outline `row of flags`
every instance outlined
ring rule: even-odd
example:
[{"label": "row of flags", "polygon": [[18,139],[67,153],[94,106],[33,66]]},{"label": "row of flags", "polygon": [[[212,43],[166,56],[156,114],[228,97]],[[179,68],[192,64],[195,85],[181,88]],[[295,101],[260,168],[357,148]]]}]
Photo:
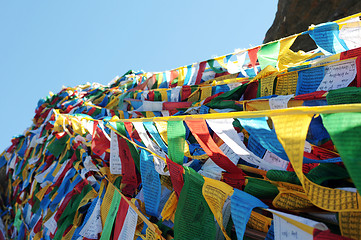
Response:
[{"label": "row of flags", "polygon": [[[1,154],[0,165],[6,174],[8,182],[2,186],[0,238],[15,239],[264,239],[361,239],[361,208],[360,204],[361,172],[359,148],[361,144],[361,28],[360,13],[338,21],[311,26],[307,31],[266,44],[164,72],[150,73],[129,71],[106,86],[96,83],[64,88],[59,92],[39,101],[32,124],[23,134],[13,138],[9,147]],[[300,34],[309,34],[319,48],[309,52],[293,52],[290,48]]]}]

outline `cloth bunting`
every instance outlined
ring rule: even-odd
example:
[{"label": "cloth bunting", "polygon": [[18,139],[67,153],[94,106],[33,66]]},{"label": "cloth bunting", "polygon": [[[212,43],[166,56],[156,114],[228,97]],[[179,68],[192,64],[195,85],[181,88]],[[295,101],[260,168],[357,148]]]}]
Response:
[{"label": "cloth bunting", "polygon": [[141,156],[140,163],[141,172],[143,188],[145,207],[147,214],[157,217],[158,215],[158,210],[160,202],[161,192],[161,184],[160,180],[159,175],[155,170],[154,166],[153,157],[148,153],[144,150],[142,150],[140,156]]},{"label": "cloth bunting", "polygon": [[361,100],[360,96],[361,76],[360,13],[347,18],[310,27],[304,34],[309,34],[317,44],[317,50],[295,52],[290,49],[300,33],[279,40],[161,72],[130,71],[106,85],[95,83],[62,88],[59,92],[39,100],[32,123],[23,133],[12,138],[9,146],[0,155],[0,166],[3,172],[0,187],[0,239],[73,239],[228,239],[258,238],[267,239],[361,239],[360,161],[358,148],[361,144]]},{"label": "cloth bunting", "polygon": [[137,213],[130,207],[124,199],[121,199],[119,205],[114,227],[114,238],[117,239],[128,239],[134,236],[137,221],[138,217]]},{"label": "cloth bunting", "polygon": [[333,22],[328,22],[330,23],[326,23],[320,24],[314,27],[314,29],[309,31],[310,36],[315,42],[322,52],[326,55],[334,54],[342,52],[348,50],[348,48],[343,40],[339,38],[339,26],[338,24]]},{"label": "cloth bunting", "polygon": [[170,121],[167,123],[168,141],[169,141],[168,148],[168,155],[170,159],[174,162],[178,164],[183,165],[184,155],[185,132],[185,128],[183,124],[183,121]]},{"label": "cloth bunting", "polygon": [[103,129],[102,123],[94,122],[94,130],[95,128],[92,138],[92,151],[96,154],[100,156],[100,155],[104,154],[106,150],[110,148],[110,140],[108,135],[104,131],[104,127]]},{"label": "cloth bunting", "polygon": [[325,126],[337,148],[346,167],[350,175],[353,180],[355,185],[359,192],[361,191],[361,179],[358,174],[361,169],[360,161],[358,161],[358,151],[359,141],[360,141],[358,137],[361,132],[361,128],[360,113],[340,113],[336,114],[327,114],[321,115],[324,122]]},{"label": "cloth bunting", "polygon": [[233,163],[228,159],[215,143],[210,136],[207,126],[206,122],[203,120],[187,120],[186,123],[192,133],[197,140],[198,142],[211,159],[219,166],[225,170],[231,173],[237,173],[243,175],[242,170],[241,170]]},{"label": "cloth bunting", "polygon": [[345,25],[341,27],[339,34],[339,38],[343,40],[348,48],[351,49],[357,48],[361,47],[360,37],[361,31],[361,26],[359,21],[357,22],[351,23],[345,24]]},{"label": "cloth bunting", "polygon": [[263,147],[272,152],[281,158],[287,160],[288,158],[281,144],[278,140],[275,131],[270,129],[266,118],[257,118],[255,119],[239,119],[240,122],[243,127],[252,135]]},{"label": "cloth bunting", "polygon": [[268,208],[268,206],[263,203],[258,199],[240,190],[236,189],[235,189],[233,194],[231,197],[231,208],[232,218],[235,224],[236,230],[237,235],[238,239],[243,239],[244,234],[246,227],[246,225],[251,214],[251,212],[255,207]]},{"label": "cloth bunting", "polygon": [[174,237],[177,239],[192,239],[196,236],[200,239],[214,239],[216,232],[214,217],[206,201],[203,196],[202,192],[202,188],[204,183],[203,177],[197,173],[192,169],[186,169],[184,177],[184,185],[182,189],[181,193],[179,197],[178,206],[175,214]]},{"label": "cloth bunting", "polygon": [[[266,169],[271,169],[277,167],[266,162],[262,162],[262,160],[257,156],[246,148],[246,147],[235,130],[233,126],[233,119],[212,120],[208,119],[207,122],[214,132],[216,132],[219,137],[230,147],[237,156],[241,158],[247,162],[254,165],[261,166]],[[233,163],[238,164],[238,159]]]},{"label": "cloth bunting", "polygon": [[275,67],[277,66],[277,62],[280,49],[280,43],[281,42],[278,41],[268,44],[265,45],[260,48],[257,53],[257,57],[261,68],[262,70],[267,66],[269,65]]},{"label": "cloth bunting", "polygon": [[[105,198],[109,198],[106,200],[110,202],[110,206],[105,207],[103,208],[108,208],[107,215],[103,217],[102,218],[102,219],[106,218],[103,224],[103,231],[100,239],[109,239],[111,235],[114,222],[117,216],[118,208],[119,210],[119,206],[121,199],[121,195],[114,190],[108,190],[106,191],[110,191],[114,194],[111,198],[111,192],[109,195],[105,195]],[[107,202],[103,200],[103,202],[102,206],[107,203]],[[113,187],[108,187],[111,188],[115,188]],[[103,212],[102,210],[101,208],[101,212]]]},{"label": "cloth bunting", "polygon": [[167,165],[169,169],[171,179],[174,189],[175,192],[178,198],[179,198],[181,192],[184,184],[183,175],[183,173],[184,171],[182,166],[174,162],[168,158],[167,159]]},{"label": "cloth bunting", "polygon": [[251,64],[254,70],[255,74],[259,73],[258,72],[256,68],[257,56],[257,54],[261,47],[258,47],[248,50],[248,54],[250,61]]}]

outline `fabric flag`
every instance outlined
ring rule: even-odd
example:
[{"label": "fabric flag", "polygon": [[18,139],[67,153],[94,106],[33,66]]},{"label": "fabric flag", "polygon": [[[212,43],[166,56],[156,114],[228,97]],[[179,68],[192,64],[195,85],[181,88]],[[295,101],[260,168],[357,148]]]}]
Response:
[{"label": "fabric flag", "polygon": [[270,43],[269,43],[262,46],[257,53],[258,60],[260,65],[262,71],[266,66],[268,66],[269,65],[273,67],[277,67],[277,63],[280,49],[280,42],[278,41]]},{"label": "fabric flag", "polygon": [[[154,153],[162,157],[166,156],[164,152],[162,150],[156,143],[151,140],[142,122],[134,122],[133,124],[145,146],[149,149]],[[166,166],[165,161],[155,156],[154,158],[155,168],[158,173],[164,175],[169,175],[169,172],[165,172],[164,170]]]},{"label": "fabric flag", "polygon": [[325,66],[325,75],[318,87],[316,91],[328,91],[336,89],[344,88],[346,87],[355,79],[357,71],[357,64],[356,59],[349,59],[351,60],[347,60]]},{"label": "fabric flag", "polygon": [[186,123],[193,135],[201,146],[202,148],[207,154],[218,166],[231,173],[239,175],[241,181],[241,185],[243,185],[244,178],[244,174],[241,169],[240,169],[230,160],[228,158],[219,148],[211,137],[208,131],[207,125],[205,120],[185,120]]},{"label": "fabric flag", "polygon": [[202,189],[204,182],[203,177],[190,168],[188,168],[185,173],[184,180],[184,185],[181,192],[175,215],[174,234],[175,239],[193,240],[197,239],[201,240],[206,239],[215,239],[216,230],[214,217],[202,193]]},{"label": "fabric flag", "polygon": [[133,208],[128,205],[125,201],[121,200],[120,204],[114,227],[115,227],[114,232],[114,239],[122,240],[123,239],[133,239],[135,233],[137,222],[138,217],[137,213],[133,210]]},{"label": "fabric flag", "polygon": [[171,160],[176,163],[183,166],[184,156],[185,132],[185,128],[183,122],[184,121],[168,121],[167,125],[168,139],[169,143],[168,144],[168,155]]},{"label": "fabric flag", "polygon": [[125,220],[127,215],[128,209],[130,208],[128,204],[125,200],[124,198],[121,198],[118,209],[117,214],[115,220],[114,228],[114,232],[113,234],[115,239],[118,239],[124,225]]},{"label": "fabric flag", "polygon": [[[233,126],[233,119],[207,119],[206,121],[211,128],[234,152],[240,158],[241,158],[247,162],[255,165],[260,166],[264,169],[273,169],[277,168],[276,166],[266,163],[268,162],[263,162],[260,158],[253,153],[247,149],[240,137],[237,133]],[[236,164],[238,163],[238,159],[237,162],[233,162]]]},{"label": "fabric flag", "polygon": [[345,44],[347,45],[348,49],[353,49],[361,47],[361,25],[359,20],[358,22],[354,22],[348,23],[343,25],[341,29],[340,28],[339,37],[340,39],[344,40]]},{"label": "fabric flag", "polygon": [[206,162],[202,165],[200,171],[199,169],[198,173],[205,177],[212,178],[212,179],[221,180],[222,178],[222,172],[225,171],[212,161],[212,159],[208,158]]},{"label": "fabric flag", "polygon": [[304,70],[299,71],[298,74],[298,80],[296,92],[296,95],[306,94],[308,93],[315,92],[324,78],[325,76],[325,68],[326,67],[322,66],[320,67],[312,68]]},{"label": "fabric flag", "polygon": [[146,213],[152,216],[158,217],[158,210],[160,202],[161,192],[161,184],[159,176],[154,167],[153,156],[145,150],[141,150],[140,157],[140,166],[144,197],[144,201],[145,205]]},{"label": "fabric flag", "polygon": [[[115,190],[112,198],[110,206],[105,219],[106,219],[104,224],[103,231],[101,235],[101,240],[110,239],[110,237],[112,233],[114,221],[115,221],[119,207],[119,206],[121,199],[121,195]],[[113,188],[115,188],[114,185]],[[104,203],[103,201],[103,203],[102,206]]]},{"label": "fabric flag", "polygon": [[118,238],[118,240],[126,239],[130,239],[134,238],[134,236],[136,228],[138,216],[136,212],[132,209],[134,208],[129,207],[128,210],[122,229]]},{"label": "fabric flag", "polygon": [[149,132],[152,137],[161,148],[163,151],[167,153],[168,152],[168,148],[165,143],[162,139],[161,136],[156,127],[155,127],[153,122],[143,122],[143,124],[148,132]]},{"label": "fabric flag", "polygon": [[324,125],[331,137],[331,138],[335,145],[355,185],[359,192],[361,192],[361,178],[360,174],[361,170],[361,161],[359,153],[359,147],[361,143],[361,113],[336,113],[334,114],[321,114]]},{"label": "fabric flag", "polygon": [[208,62],[204,61],[200,63],[199,64],[199,68],[196,78],[196,80],[194,84],[198,85],[199,84],[201,83],[202,77],[207,64],[207,63]]},{"label": "fabric flag", "polygon": [[291,239],[292,240],[302,239],[307,240],[313,240],[313,233],[314,229],[318,229],[323,231],[328,229],[326,225],[322,223],[290,214],[288,214],[274,210],[268,210],[273,213],[274,220],[274,232],[275,240]]},{"label": "fabric flag", "polygon": [[309,33],[310,37],[314,40],[316,44],[325,55],[329,55],[339,53],[348,50],[348,48],[343,40],[339,38],[339,26],[337,23],[333,22],[328,22],[330,23],[326,23],[320,24],[314,27],[314,29],[309,31]]},{"label": "fabric flag", "polygon": [[348,237],[354,239],[360,239],[361,237],[361,230],[359,226],[360,226],[361,218],[361,212],[351,211],[346,211],[338,213],[338,217],[341,233],[342,236]]},{"label": "fabric flag", "polygon": [[141,102],[143,104],[136,109],[133,110],[135,111],[162,111],[163,109],[163,102],[161,101],[149,101],[145,100]]},{"label": "fabric flag", "polygon": [[313,236],[313,240],[353,240],[350,238],[341,236],[333,233],[329,230],[323,231],[316,229],[314,229]]},{"label": "fabric flag", "polygon": [[138,182],[136,170],[134,161],[126,140],[123,138],[118,138],[119,146],[119,156],[121,160],[122,182],[122,184],[126,184],[126,186],[123,190],[125,194],[127,194],[132,195],[137,187],[138,187]]},{"label": "fabric flag", "polygon": [[278,141],[276,133],[274,129],[270,129],[268,125],[267,118],[263,117],[261,118],[256,118],[238,119],[243,127],[251,134],[253,138],[254,138],[266,149],[283,159],[288,160],[288,158],[280,142]]},{"label": "fabric flag", "polygon": [[301,115],[285,115],[273,116],[272,118],[278,138],[283,146],[297,175],[300,180],[309,199],[312,203],[318,207],[326,210],[335,212],[342,211],[360,211],[359,198],[358,193],[349,191],[321,186],[311,181],[304,175],[302,170],[303,164],[303,159],[304,145],[310,122],[314,114],[303,114]]},{"label": "fabric flag", "polygon": [[244,234],[246,229],[246,225],[248,221],[252,211],[255,207],[268,208],[268,206],[258,199],[247,193],[237,189],[234,189],[234,193],[231,197],[231,212],[233,223],[234,221],[237,237],[239,239],[243,239]]},{"label": "fabric flag", "polygon": [[204,178],[204,184],[202,190],[203,195],[210,208],[216,219],[224,235],[227,240],[231,240],[227,234],[224,226],[223,225],[223,212],[222,212],[224,204],[228,197],[232,194],[233,190],[233,188],[225,183],[215,180],[208,178]]},{"label": "fabric flag", "polygon": [[104,131],[104,127],[102,122],[100,122],[94,121],[94,132],[93,132],[91,148],[93,152],[99,156],[101,156],[106,150],[110,148],[110,137]]},{"label": "fabric flag", "polygon": [[101,215],[100,211],[101,199],[98,197],[93,200],[93,201],[90,207],[89,208],[84,220],[83,224],[82,229],[78,234],[89,239],[98,239],[98,233],[99,235],[102,231]]},{"label": "fabric flag", "polygon": [[258,72],[256,66],[257,58],[257,54],[261,47],[255,47],[257,48],[253,48],[248,50],[248,54],[250,61],[251,64],[254,70],[255,74],[259,73]]},{"label": "fabric flag", "polygon": [[110,173],[113,174],[120,174],[122,173],[121,158],[120,160],[119,150],[118,135],[113,131],[111,131],[110,153]]},{"label": "fabric flag", "polygon": [[231,74],[234,74],[240,72],[246,77],[247,75],[243,68],[244,63],[246,58],[247,52],[245,51],[240,53],[235,54],[237,61],[235,62],[233,62],[229,60],[226,64],[227,71]]},{"label": "fabric flag", "polygon": [[183,175],[184,170],[183,169],[182,165],[180,165],[174,162],[167,157],[167,164],[170,174],[170,175],[174,190],[178,198],[180,194],[184,184]]},{"label": "fabric flag", "polygon": [[280,46],[277,64],[279,71],[282,71],[288,67],[286,66],[297,61],[293,55],[295,55],[295,54],[290,48],[293,44],[296,39],[299,35],[298,34],[280,40]]}]

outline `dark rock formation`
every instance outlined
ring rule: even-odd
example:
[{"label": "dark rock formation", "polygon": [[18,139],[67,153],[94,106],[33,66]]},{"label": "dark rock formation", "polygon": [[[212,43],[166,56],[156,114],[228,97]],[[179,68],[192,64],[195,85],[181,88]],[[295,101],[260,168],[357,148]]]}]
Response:
[{"label": "dark rock formation", "polygon": [[[301,32],[306,31],[311,24],[317,24],[325,22],[337,20],[351,15],[356,13],[361,12],[361,0],[279,0],[278,5],[278,9],[273,24],[267,32],[264,41],[264,43]],[[291,48],[294,51],[300,50],[309,51],[317,47],[307,34],[302,36],[299,36]]]}]

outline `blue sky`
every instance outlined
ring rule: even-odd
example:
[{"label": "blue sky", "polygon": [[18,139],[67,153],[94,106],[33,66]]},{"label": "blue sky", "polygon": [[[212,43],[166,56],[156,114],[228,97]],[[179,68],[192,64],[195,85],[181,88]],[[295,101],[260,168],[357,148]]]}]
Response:
[{"label": "blue sky", "polygon": [[74,86],[88,82],[108,83],[117,75],[122,76],[127,70],[164,71],[229,53],[238,48],[247,48],[261,44],[268,29],[272,24],[277,8],[277,0],[243,1],[229,0],[221,1],[186,0],[180,1],[161,0],[119,1],[112,0],[106,1],[82,0],[44,1],[36,0],[32,1],[0,0],[0,80],[1,84],[0,91],[1,116],[0,121],[0,153],[9,145],[12,136],[22,134],[25,129],[30,126],[38,100],[49,95],[49,91],[56,93],[60,91],[62,86]]}]

